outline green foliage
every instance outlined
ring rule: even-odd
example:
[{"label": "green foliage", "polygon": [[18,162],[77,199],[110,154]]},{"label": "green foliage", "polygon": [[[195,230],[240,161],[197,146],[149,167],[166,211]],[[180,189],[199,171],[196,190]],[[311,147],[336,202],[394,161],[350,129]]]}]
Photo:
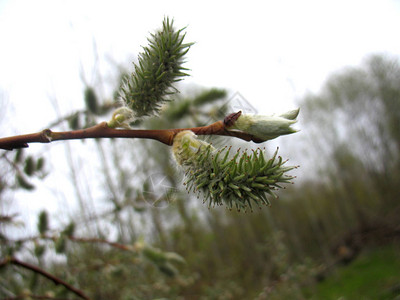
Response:
[{"label": "green foliage", "polygon": [[193,105],[198,107],[207,104],[212,103],[217,100],[219,100],[225,97],[227,93],[226,90],[222,89],[215,88],[211,88],[211,89],[205,91],[200,94],[193,99]]},{"label": "green foliage", "polygon": [[171,252],[165,252],[160,249],[149,246],[146,246],[142,252],[145,257],[152,262],[158,267],[160,271],[167,275],[172,277],[177,275],[179,273],[174,264],[175,263],[182,264],[186,262],[182,257],[175,253]]},{"label": "green foliage", "polygon": [[28,174],[26,175],[30,176],[34,173],[35,169],[35,165],[32,156],[28,156],[25,161],[25,165],[24,170],[25,174]]},{"label": "green foliage", "polygon": [[39,258],[43,256],[46,250],[46,246],[42,244],[36,244],[35,247],[34,251],[35,255]]},{"label": "green foliage", "polygon": [[84,94],[84,98],[87,110],[92,113],[94,114],[98,113],[99,109],[99,106],[97,97],[95,91],[92,87],[87,86],[85,89]]},{"label": "green foliage", "polygon": [[191,101],[188,100],[184,101],[174,102],[174,104],[169,106],[167,110],[163,114],[170,120],[179,120],[186,116],[189,112],[189,111],[192,106],[192,105]]},{"label": "green foliage", "polygon": [[55,245],[55,249],[56,253],[60,254],[65,252],[66,248],[66,246],[67,238],[65,234],[61,234],[56,240]]},{"label": "green foliage", "polygon": [[17,173],[16,178],[18,186],[26,190],[32,190],[36,187],[34,185],[27,181],[23,175]]},{"label": "green foliage", "polygon": [[80,128],[81,127],[80,122],[79,113],[74,113],[68,120],[68,124],[71,129],[72,130],[76,130]]},{"label": "green foliage", "polygon": [[44,235],[49,228],[48,219],[48,213],[44,210],[40,212],[38,218],[37,228],[40,234]]},{"label": "green foliage", "polygon": [[17,188],[21,188],[28,191],[34,190],[35,186],[31,183],[31,179],[35,177],[41,178],[45,177],[46,174],[44,170],[45,163],[45,159],[42,157],[35,158],[29,154],[26,158],[22,149],[20,149],[15,153],[13,166],[15,169],[15,179]]},{"label": "green foliage", "polygon": [[75,231],[75,227],[76,227],[74,222],[72,220],[65,228],[62,232],[62,234],[66,235],[67,236],[73,236]]},{"label": "green foliage", "polygon": [[41,157],[37,159],[35,168],[37,172],[38,171],[42,171],[45,163],[45,161],[43,157]]},{"label": "green foliage", "polygon": [[163,20],[163,26],[161,30],[151,35],[148,46],[143,48],[143,52],[139,55],[138,64],[134,65],[135,70],[133,74],[127,78],[121,89],[121,96],[126,105],[135,112],[135,116],[139,118],[157,113],[164,102],[168,101],[168,96],[172,95],[177,92],[173,85],[183,77],[188,75],[184,72],[188,70],[182,66],[184,62],[184,57],[192,44],[183,42],[185,36],[183,29],[175,30],[173,26],[173,22],[167,18]]},{"label": "green foliage", "polygon": [[309,295],[309,299],[338,299],[342,297],[350,299],[397,299],[400,295],[400,289],[398,279],[400,275],[400,266],[399,245],[390,245],[379,248],[374,248],[365,252],[358,258],[348,266],[343,266],[337,269],[337,273],[325,281],[317,285],[315,291],[311,293],[308,291]]},{"label": "green foliage", "polygon": [[23,157],[23,149],[21,148],[17,150],[16,149],[16,153],[14,158],[14,162],[17,163],[21,162],[21,161]]},{"label": "green foliage", "polygon": [[163,117],[165,117],[170,121],[177,121],[189,116],[194,113],[195,113],[198,108],[203,106],[207,104],[212,104],[226,97],[226,91],[222,89],[213,88],[208,90],[203,91],[198,95],[191,98],[178,99],[170,103],[167,108],[163,112]]}]

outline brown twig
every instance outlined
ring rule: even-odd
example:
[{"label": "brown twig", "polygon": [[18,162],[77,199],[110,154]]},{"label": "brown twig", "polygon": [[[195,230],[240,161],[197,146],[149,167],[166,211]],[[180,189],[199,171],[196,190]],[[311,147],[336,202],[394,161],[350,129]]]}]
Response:
[{"label": "brown twig", "polygon": [[52,281],[57,285],[63,285],[64,287],[78,296],[83,299],[89,300],[91,299],[87,296],[80,290],[76,288],[68,283],[57,277],[34,265],[21,261],[14,257],[10,257],[0,261],[0,268],[3,267],[8,264],[13,264],[24,268],[32,271],[43,276]]},{"label": "brown twig", "polygon": [[107,122],[103,122],[92,127],[84,129],[61,132],[54,132],[49,129],[36,133],[14,136],[3,138],[0,139],[0,149],[10,150],[28,147],[28,143],[48,143],[61,140],[86,139],[91,138],[138,138],[153,139],[168,145],[172,145],[174,137],[178,132],[185,130],[190,130],[199,135],[215,135],[230,136],[242,139],[247,141],[262,142],[253,136],[243,132],[228,130],[224,122],[223,121],[219,121],[207,126],[190,128],[165,129],[157,130],[142,130],[138,129],[126,130],[110,128],[107,124]]}]

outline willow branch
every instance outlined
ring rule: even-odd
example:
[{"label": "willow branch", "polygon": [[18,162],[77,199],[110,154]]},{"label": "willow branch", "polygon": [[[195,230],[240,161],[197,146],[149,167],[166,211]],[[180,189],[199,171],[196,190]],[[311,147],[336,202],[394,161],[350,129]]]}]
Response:
[{"label": "willow branch", "polygon": [[28,147],[28,144],[33,143],[49,143],[62,140],[77,140],[95,138],[140,138],[156,140],[167,145],[172,145],[174,137],[178,132],[185,130],[191,130],[197,135],[209,135],[230,136],[242,139],[246,141],[253,141],[257,143],[262,141],[249,134],[239,131],[227,130],[225,123],[225,121],[218,121],[207,126],[190,128],[163,129],[159,130],[131,129],[118,129],[110,128],[105,121],[92,127],[84,129],[61,132],[54,132],[49,129],[46,129],[40,132],[29,134],[0,138],[0,149],[9,150]]},{"label": "willow branch", "polygon": [[21,261],[14,257],[9,257],[0,262],[0,268],[8,264],[13,264],[24,268],[32,271],[43,276],[48,279],[52,281],[57,285],[63,285],[64,287],[78,296],[83,299],[89,300],[91,299],[87,296],[80,290],[76,288],[68,283],[57,277],[34,265]]}]

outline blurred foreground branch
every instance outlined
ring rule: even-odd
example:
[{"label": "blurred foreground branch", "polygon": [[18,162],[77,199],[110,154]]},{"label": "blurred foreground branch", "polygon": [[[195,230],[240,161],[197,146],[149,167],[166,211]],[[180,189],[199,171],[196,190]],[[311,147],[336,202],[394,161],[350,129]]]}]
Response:
[{"label": "blurred foreground branch", "polygon": [[57,285],[62,285],[67,289],[75,294],[81,298],[84,299],[90,300],[91,299],[87,296],[80,290],[76,288],[68,283],[57,277],[34,265],[21,261],[18,259],[14,257],[10,257],[0,261],[0,268],[4,267],[9,264],[13,264],[32,271],[43,276],[52,281]]}]

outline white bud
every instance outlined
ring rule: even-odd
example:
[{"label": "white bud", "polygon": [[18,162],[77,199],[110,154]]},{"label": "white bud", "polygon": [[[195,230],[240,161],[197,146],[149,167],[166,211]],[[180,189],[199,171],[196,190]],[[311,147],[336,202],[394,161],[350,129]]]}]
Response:
[{"label": "white bud", "polygon": [[114,112],[110,121],[108,122],[107,123],[110,128],[120,128],[131,129],[130,125],[129,124],[132,120],[134,116],[133,112],[130,108],[123,106],[114,111]]},{"label": "white bud", "polygon": [[285,135],[297,132],[298,131],[290,126],[298,121],[296,119],[299,113],[299,109],[296,109],[283,114],[279,116],[271,115],[273,116],[254,115],[246,114],[242,114],[229,129],[234,129],[239,130],[252,135],[257,138],[264,141],[274,139],[282,135]]},{"label": "white bud", "polygon": [[172,148],[173,154],[175,159],[179,165],[185,165],[190,164],[194,161],[192,159],[201,151],[211,145],[206,142],[197,139],[195,134],[189,130],[178,132],[174,138]]}]

